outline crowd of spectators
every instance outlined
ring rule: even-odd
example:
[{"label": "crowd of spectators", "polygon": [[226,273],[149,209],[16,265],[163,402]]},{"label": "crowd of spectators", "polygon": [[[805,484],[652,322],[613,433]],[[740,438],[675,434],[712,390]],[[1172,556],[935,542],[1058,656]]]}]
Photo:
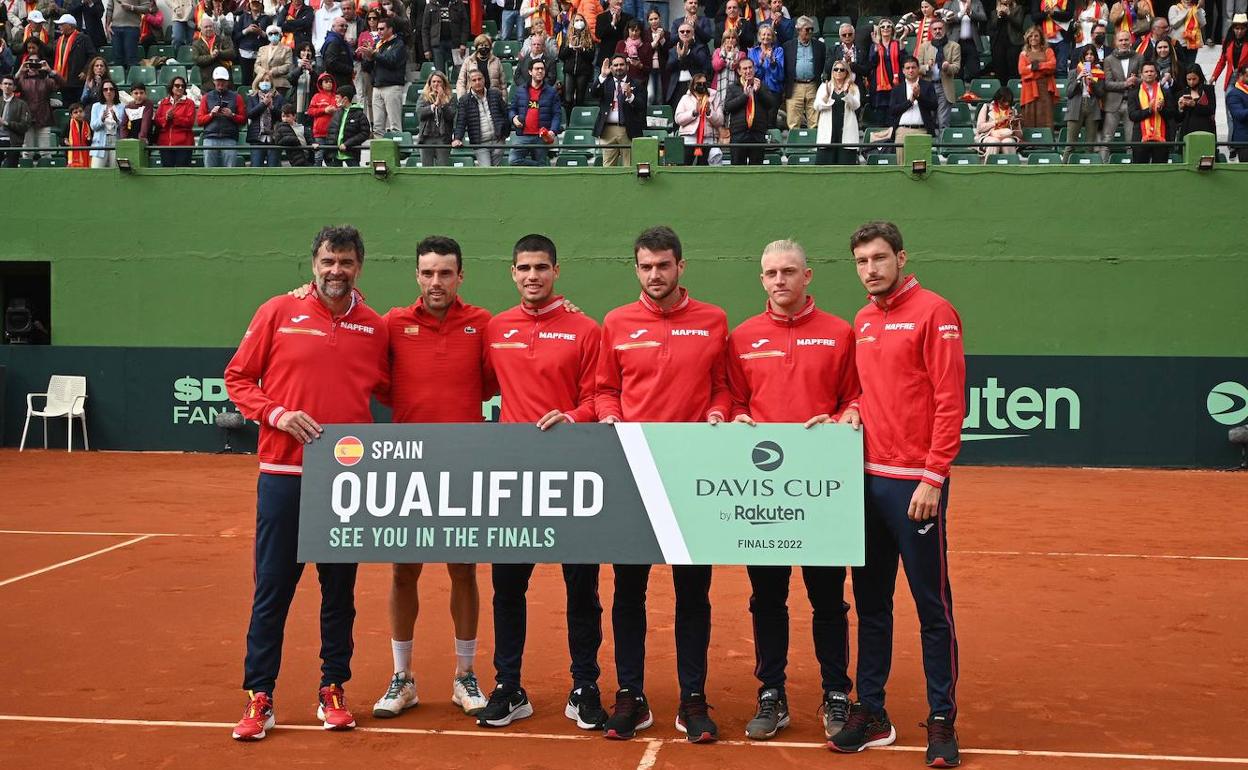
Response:
[{"label": "crowd of spectators", "polygon": [[[579,138],[572,149],[600,157],[603,165],[630,164],[631,140],[648,132],[678,137],[686,165],[764,164],[778,141],[802,139],[814,164],[857,164],[873,145],[905,162],[899,145],[907,134],[927,133],[941,143],[951,126],[985,157],[1024,150],[1029,129],[1057,132],[1051,142],[1067,150],[1096,145],[1105,161],[1117,135],[1132,143],[1132,162],[1167,162],[1174,144],[1193,131],[1214,131],[1221,87],[1231,143],[1248,142],[1248,16],[1231,0],[1207,13],[1204,0],[1177,0],[1169,8],[1143,0],[995,0],[921,0],[917,9],[898,18],[862,17],[855,23],[793,15],[782,0],[684,0],[683,5],[624,0],[415,0],[411,8],[396,0],[171,0],[163,10],[152,0],[0,0],[0,76],[4,76],[0,147],[24,147],[27,159],[57,144],[80,148],[62,154],[69,166],[109,167],[117,139],[141,138],[158,148],[162,166],[216,166],[357,165],[371,137],[398,137],[424,166],[444,166],[467,154],[475,165],[546,165],[560,135]],[[1215,47],[1217,65],[1208,78],[1196,59],[1203,46]],[[3,165],[16,166],[22,152],[0,152]]]}]

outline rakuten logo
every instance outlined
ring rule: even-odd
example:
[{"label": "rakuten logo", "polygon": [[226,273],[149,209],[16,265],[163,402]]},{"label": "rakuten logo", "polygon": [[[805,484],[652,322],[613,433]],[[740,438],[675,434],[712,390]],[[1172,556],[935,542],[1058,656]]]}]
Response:
[{"label": "rakuten logo", "polygon": [[1041,428],[1045,430],[1079,430],[1081,422],[1081,405],[1079,395],[1071,388],[1062,387],[1039,389],[1027,386],[1008,390],[1000,386],[996,377],[988,377],[983,386],[973,386],[968,389],[967,412],[962,427],[964,441],[1027,437],[1028,432]]}]

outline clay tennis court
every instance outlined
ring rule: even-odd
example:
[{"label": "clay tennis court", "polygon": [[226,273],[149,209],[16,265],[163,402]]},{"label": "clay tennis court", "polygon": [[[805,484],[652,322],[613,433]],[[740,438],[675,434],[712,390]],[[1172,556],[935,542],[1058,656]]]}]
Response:
[{"label": "clay tennis court", "polygon": [[[657,724],[631,742],[611,742],[581,731],[561,715],[568,683],[562,582],[555,567],[539,567],[530,595],[530,631],[524,678],[537,714],[500,732],[480,729],[448,702],[454,662],[445,571],[426,572],[413,661],[422,704],[397,720],[374,720],[370,706],[390,679],[387,621],[388,567],[367,564],[359,575],[354,678],[346,687],[360,726],[353,734],[325,733],[314,717],[319,672],[316,574],[306,573],[291,613],[281,678],[275,696],[278,726],[262,744],[239,744],[228,736],[245,703],[239,685],[250,605],[255,457],[159,454],[30,452],[0,451],[0,647],[7,662],[0,730],[0,766],[21,768],[287,766],[471,768],[744,768],[812,766],[922,768],[926,709],[914,607],[899,580],[895,655],[888,706],[899,735],[896,747],[843,757],[826,751],[816,710],[821,696],[810,640],[809,606],[795,579],[788,692],[794,725],[767,744],[746,743],[743,730],[756,705],[747,579],[743,567],[716,569],[709,697],[724,740],[711,746],[689,746],[672,725],[677,701],[669,571],[659,567],[651,583],[648,689]],[[959,730],[965,767],[1002,768],[1185,768],[1248,765],[1248,613],[1247,475],[1234,473],[1071,469],[959,468],[954,474],[949,536],[961,655]],[[483,567],[479,669],[483,686],[492,686],[488,567]],[[608,701],[615,688],[609,625],[610,569],[600,590],[606,606],[602,688]]]}]

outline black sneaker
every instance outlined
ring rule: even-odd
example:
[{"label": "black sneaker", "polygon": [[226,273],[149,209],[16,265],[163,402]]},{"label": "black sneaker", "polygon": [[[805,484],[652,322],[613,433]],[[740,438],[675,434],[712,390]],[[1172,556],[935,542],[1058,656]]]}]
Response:
[{"label": "black sneaker", "polygon": [[487,704],[484,709],[477,714],[477,725],[484,727],[504,727],[516,720],[532,716],[533,708],[523,688],[499,684],[491,693]]},{"label": "black sneaker", "polygon": [[675,725],[676,729],[686,734],[689,742],[694,743],[702,743],[713,742],[717,740],[717,726],[710,718],[708,712],[709,707],[703,694],[693,692],[687,700],[682,700],[677,715]]},{"label": "black sneaker", "polygon": [[850,707],[849,697],[845,693],[837,691],[826,691],[820,708],[820,712],[825,732],[826,740],[830,741],[844,726],[849,717]]},{"label": "black sneaker", "polygon": [[759,696],[757,711],[754,717],[747,723],[746,730],[747,737],[753,740],[767,740],[775,736],[779,731],[790,724],[790,715],[787,706],[787,702],[778,689],[770,688],[762,691]]},{"label": "black sneaker", "polygon": [[928,745],[926,753],[926,763],[928,767],[941,768],[952,768],[960,765],[960,757],[956,731],[952,720],[944,715],[932,715],[926,725],[928,737]]},{"label": "black sneaker", "polygon": [[651,727],[653,723],[653,717],[644,695],[627,688],[617,691],[613,712],[603,725],[605,738],[623,740],[633,738],[637,731]]},{"label": "black sneaker", "polygon": [[871,747],[891,745],[896,741],[896,732],[889,719],[886,711],[873,712],[860,703],[856,703],[851,707],[849,717],[844,726],[828,743],[828,749],[845,753],[855,753]]},{"label": "black sneaker", "polygon": [[579,728],[584,730],[603,729],[608,717],[601,704],[600,690],[595,686],[591,685],[576,688],[570,692],[565,709],[565,716],[575,722]]}]

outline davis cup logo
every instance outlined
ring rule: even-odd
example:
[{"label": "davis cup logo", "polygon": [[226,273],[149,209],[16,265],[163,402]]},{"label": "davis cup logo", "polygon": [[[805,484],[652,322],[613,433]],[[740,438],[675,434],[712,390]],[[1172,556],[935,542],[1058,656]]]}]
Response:
[{"label": "davis cup logo", "polygon": [[340,465],[349,467],[355,465],[363,458],[364,452],[364,448],[363,444],[357,437],[351,436],[345,436],[337,441],[334,448],[334,457]]}]

